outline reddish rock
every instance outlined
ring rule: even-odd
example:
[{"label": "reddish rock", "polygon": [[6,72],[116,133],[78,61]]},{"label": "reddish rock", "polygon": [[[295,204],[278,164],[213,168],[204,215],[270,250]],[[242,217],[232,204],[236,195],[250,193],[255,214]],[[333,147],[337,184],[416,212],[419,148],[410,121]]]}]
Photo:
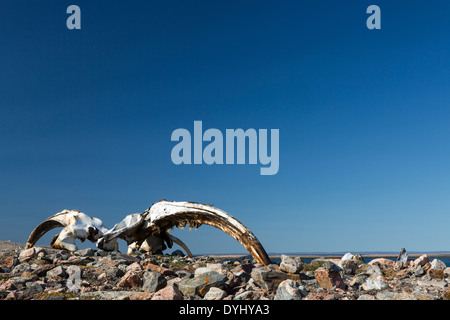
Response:
[{"label": "reddish rock", "polygon": [[329,290],[335,287],[340,289],[345,290],[345,284],[342,279],[338,271],[334,271],[321,267],[315,270],[315,277],[321,287],[327,290]]},{"label": "reddish rock", "polygon": [[5,282],[0,284],[0,291],[11,291],[16,289],[14,285],[11,281],[7,281]]},{"label": "reddish rock", "polygon": [[427,255],[425,254],[423,255],[418,258],[414,260],[414,266],[416,267],[420,265],[421,266],[425,266],[429,261],[429,259]]},{"label": "reddish rock", "polygon": [[21,252],[19,255],[19,259],[22,263],[30,260],[36,256],[36,250],[33,246],[32,248],[26,249],[22,251]]},{"label": "reddish rock", "polygon": [[160,273],[165,276],[173,275],[175,274],[173,270],[156,265],[149,262],[144,265],[144,269],[150,270],[151,271]]},{"label": "reddish rock", "polygon": [[118,287],[123,288],[137,288],[142,286],[142,280],[137,273],[136,273],[132,271],[128,271],[121,279],[117,285]]},{"label": "reddish rock", "polygon": [[183,300],[183,295],[177,287],[169,284],[164,288],[160,290],[155,293],[151,300]]},{"label": "reddish rock", "polygon": [[143,270],[142,266],[137,262],[135,262],[126,267],[126,270],[127,272],[130,271],[137,273]]},{"label": "reddish rock", "polygon": [[389,259],[383,258],[376,258],[378,259],[374,259],[367,264],[370,265],[377,265],[382,269],[393,269],[395,266],[395,261]]},{"label": "reddish rock", "polygon": [[0,269],[1,267],[5,267],[9,268],[14,266],[18,264],[17,258],[8,256],[9,257],[4,257],[0,259]]}]

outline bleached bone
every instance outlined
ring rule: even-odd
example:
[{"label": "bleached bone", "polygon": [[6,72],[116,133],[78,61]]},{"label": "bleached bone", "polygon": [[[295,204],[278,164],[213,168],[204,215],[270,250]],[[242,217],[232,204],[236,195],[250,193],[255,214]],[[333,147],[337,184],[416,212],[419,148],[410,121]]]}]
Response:
[{"label": "bleached bone", "polygon": [[[159,253],[163,251],[167,248],[162,238],[152,235],[148,236],[140,245],[136,242],[131,243],[128,247],[127,254],[132,254],[137,250],[143,253],[147,253],[154,254]],[[192,253],[186,245],[178,238],[172,235],[169,235],[173,242],[177,244],[183,248],[189,257],[193,257]]]},{"label": "bleached bone", "polygon": [[[31,248],[45,233],[54,228],[63,227],[60,233],[53,237],[51,241],[51,248],[65,249],[69,251],[74,251],[78,250],[74,240],[78,239],[83,242],[87,239],[92,242],[96,242],[109,229],[105,227],[100,219],[94,217],[92,218],[82,212],[75,210],[68,210],[66,209],[48,218],[38,225],[31,233],[26,244],[26,248]],[[117,244],[115,240],[106,245],[108,250],[117,250]]]},{"label": "bleached bone", "polygon": [[150,208],[140,214],[136,213],[127,216],[120,222],[102,236],[97,243],[97,247],[101,249],[107,250],[105,246],[119,238],[124,239],[128,245],[132,245],[133,250],[138,250],[151,235],[164,240],[170,249],[174,241],[172,238],[167,231],[175,226],[183,227],[187,224],[191,227],[197,228],[204,224],[218,228],[230,235],[243,245],[257,261],[266,265],[271,263],[271,262],[266,252],[254,234],[238,220],[229,214],[221,210],[206,204],[202,204],[193,202],[170,202],[163,200],[153,204]]}]

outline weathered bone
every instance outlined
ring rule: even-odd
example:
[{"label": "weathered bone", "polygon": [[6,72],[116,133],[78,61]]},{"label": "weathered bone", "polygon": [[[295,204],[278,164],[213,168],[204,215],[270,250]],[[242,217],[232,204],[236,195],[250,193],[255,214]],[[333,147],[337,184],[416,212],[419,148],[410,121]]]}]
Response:
[{"label": "weathered bone", "polygon": [[[137,250],[143,253],[147,253],[154,254],[159,253],[163,251],[167,248],[162,239],[157,236],[151,235],[144,240],[140,245],[136,242],[131,243],[128,247],[127,254],[132,254]],[[178,238],[172,235],[169,235],[172,241],[180,246],[184,249],[186,253],[189,257],[193,257],[192,253],[186,245]]]},{"label": "weathered bone", "polygon": [[[92,218],[82,212],[75,210],[68,210],[66,209],[48,218],[38,225],[31,233],[26,244],[26,248],[31,248],[45,233],[54,228],[63,227],[62,231],[54,237],[51,242],[51,247],[61,249],[72,251],[76,251],[78,249],[75,243],[76,238],[84,242],[87,239],[92,242],[96,242],[109,229],[105,227],[100,219],[94,217]],[[113,250],[117,248],[117,244],[116,241],[112,241],[107,246],[109,250]]]},{"label": "weathered bone", "polygon": [[134,214],[127,216],[124,220],[117,224],[110,230],[104,234],[102,238],[97,242],[97,246],[102,249],[110,242],[120,238],[125,240],[128,245],[133,244],[133,248],[140,248],[146,239],[151,236],[155,236],[164,240],[170,248],[172,245],[173,240],[167,231],[174,226],[178,226],[183,227],[187,224],[192,227],[198,227],[204,224],[218,228],[230,235],[242,244],[257,261],[266,265],[271,263],[271,262],[266,252],[254,234],[239,221],[227,213],[210,205],[191,202],[170,202],[163,200],[153,204],[152,206],[141,214]]}]

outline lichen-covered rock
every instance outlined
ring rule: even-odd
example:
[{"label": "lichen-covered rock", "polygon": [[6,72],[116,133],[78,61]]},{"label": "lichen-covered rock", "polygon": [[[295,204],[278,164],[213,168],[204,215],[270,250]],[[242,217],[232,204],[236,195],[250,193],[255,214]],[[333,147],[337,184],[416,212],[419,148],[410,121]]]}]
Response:
[{"label": "lichen-covered rock", "polygon": [[185,295],[197,295],[204,296],[208,291],[212,287],[217,287],[221,288],[224,284],[227,279],[226,275],[222,274],[215,271],[209,271],[211,272],[206,272],[193,278],[183,279],[179,284],[179,288],[181,292]]}]

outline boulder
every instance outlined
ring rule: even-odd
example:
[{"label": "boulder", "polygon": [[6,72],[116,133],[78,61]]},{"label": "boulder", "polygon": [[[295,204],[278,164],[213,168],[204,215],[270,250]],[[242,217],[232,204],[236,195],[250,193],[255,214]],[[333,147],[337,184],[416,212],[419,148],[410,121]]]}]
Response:
[{"label": "boulder", "polygon": [[370,290],[382,290],[386,289],[388,285],[385,278],[383,276],[379,275],[373,275],[366,280],[362,286],[361,286],[363,290],[369,291]]},{"label": "boulder", "polygon": [[219,288],[215,287],[211,287],[207,293],[204,297],[204,300],[223,300],[227,295],[227,293],[223,290]]},{"label": "boulder", "polygon": [[368,265],[377,265],[382,269],[389,269],[394,268],[395,265],[395,261],[389,259],[383,258],[376,258],[369,262]]},{"label": "boulder", "polygon": [[300,287],[296,281],[290,280],[289,279],[282,282],[281,282],[277,289],[276,294],[274,300],[300,300],[307,295],[307,291],[304,287]]},{"label": "boulder", "polygon": [[138,288],[142,286],[142,280],[139,276],[138,273],[132,271],[128,271],[123,275],[121,279],[117,285],[120,288]]},{"label": "boulder", "polygon": [[290,274],[272,269],[268,266],[260,268],[254,268],[251,273],[251,278],[262,288],[270,291],[276,289],[281,282],[288,279],[295,280],[301,280],[299,275],[294,274]]},{"label": "boulder", "polygon": [[208,292],[211,287],[217,287],[222,288],[227,279],[227,276],[219,273],[215,271],[209,271],[211,272],[206,272],[192,278],[185,278],[179,282],[179,288],[181,292],[185,295],[197,295],[204,296]]},{"label": "boulder", "polygon": [[35,247],[31,247],[33,248],[26,249],[22,251],[21,252],[19,255],[19,261],[22,262],[26,262],[30,260],[36,256],[37,256],[36,248]]},{"label": "boulder", "polygon": [[152,300],[183,300],[183,295],[180,291],[177,286],[171,285],[169,284],[162,289],[156,292],[151,299]]},{"label": "boulder", "polygon": [[281,270],[290,273],[294,274],[300,272],[303,267],[303,265],[300,259],[298,258],[291,257],[286,255],[281,255],[280,271]]},{"label": "boulder", "polygon": [[69,276],[66,271],[66,268],[62,266],[58,266],[54,268],[48,271],[47,270],[46,276],[50,278],[58,277],[62,278],[66,278]]},{"label": "boulder", "polygon": [[446,269],[446,266],[444,262],[438,259],[434,259],[431,263],[430,271],[431,270],[442,270]]},{"label": "boulder", "polygon": [[167,281],[165,277],[162,274],[158,272],[149,271],[145,271],[143,274],[143,282],[142,289],[147,292],[156,292],[161,289],[165,287],[167,285]]},{"label": "boulder", "polygon": [[335,287],[340,289],[345,290],[345,284],[340,275],[339,271],[336,271],[331,269],[327,269],[323,267],[319,267],[321,268],[316,269],[314,273],[314,277],[318,282],[321,287],[327,290],[329,290]]},{"label": "boulder", "polygon": [[405,248],[402,248],[397,258],[397,261],[400,262],[402,267],[406,267],[407,265],[408,255]]},{"label": "boulder", "polygon": [[413,263],[415,267],[420,266],[425,266],[429,261],[428,255],[424,254],[425,255],[421,255],[419,258],[415,259]]}]

